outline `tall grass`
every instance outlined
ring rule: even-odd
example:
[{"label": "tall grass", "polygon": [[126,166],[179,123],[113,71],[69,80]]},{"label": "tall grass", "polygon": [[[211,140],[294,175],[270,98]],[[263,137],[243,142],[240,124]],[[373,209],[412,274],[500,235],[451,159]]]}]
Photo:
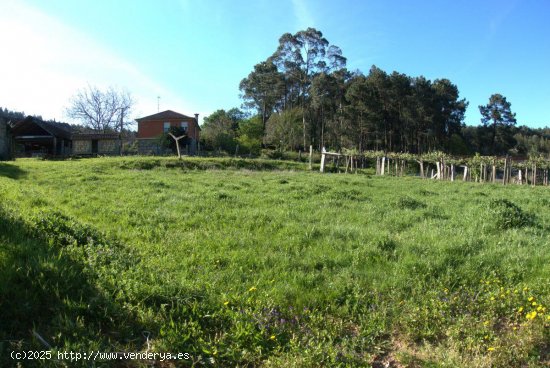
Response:
[{"label": "tall grass", "polygon": [[0,336],[3,362],[14,365],[5,355],[13,349],[41,347],[29,331],[36,330],[57,350],[178,351],[190,353],[197,364],[229,366],[379,366],[385,364],[419,366],[543,366],[549,362],[548,351],[550,251],[548,189],[424,181],[416,178],[372,177],[368,175],[336,175],[305,171],[305,164],[283,161],[219,159],[108,158],[57,162],[23,160],[0,166],[0,325]]}]

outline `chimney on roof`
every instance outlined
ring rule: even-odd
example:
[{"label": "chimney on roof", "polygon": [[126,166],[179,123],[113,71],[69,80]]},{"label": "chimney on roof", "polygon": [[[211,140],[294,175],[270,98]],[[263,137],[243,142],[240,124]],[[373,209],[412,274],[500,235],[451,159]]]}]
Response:
[{"label": "chimney on roof", "polygon": [[197,124],[199,123],[199,114],[197,113],[194,114]]}]

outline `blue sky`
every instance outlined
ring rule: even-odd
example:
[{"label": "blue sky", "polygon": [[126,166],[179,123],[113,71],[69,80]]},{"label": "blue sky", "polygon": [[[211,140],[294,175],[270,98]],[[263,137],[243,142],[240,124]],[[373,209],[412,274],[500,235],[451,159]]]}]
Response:
[{"label": "blue sky", "polygon": [[276,49],[279,37],[286,32],[294,33],[311,26],[320,30],[331,43],[341,47],[348,60],[348,69],[367,72],[373,64],[389,72],[396,71],[413,76],[422,75],[430,79],[447,78],[458,86],[461,96],[470,102],[466,117],[466,124],[477,125],[480,119],[478,105],[487,103],[491,93],[501,93],[510,101],[519,123],[535,127],[550,125],[550,0],[523,0],[451,1],[445,0],[389,1],[349,0],[333,1],[294,0],[267,1],[149,0],[94,0],[80,1],[58,0],[0,0],[0,46],[6,53],[0,57],[0,106],[67,121],[64,110],[75,91],[90,84],[102,87],[113,85],[131,92],[137,102],[133,115],[137,117],[156,113],[158,95],[161,110],[170,109],[187,114],[200,113],[202,117],[220,108],[240,107],[238,84],[252,69],[255,64],[266,59]]}]

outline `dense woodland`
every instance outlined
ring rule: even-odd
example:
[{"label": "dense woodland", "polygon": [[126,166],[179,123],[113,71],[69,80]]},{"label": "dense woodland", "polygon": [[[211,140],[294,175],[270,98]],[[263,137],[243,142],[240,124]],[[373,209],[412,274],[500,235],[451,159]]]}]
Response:
[{"label": "dense woodland", "polygon": [[483,117],[479,126],[465,126],[464,114],[469,102],[460,97],[458,87],[446,78],[430,80],[422,76],[410,76],[395,71],[390,74],[373,65],[368,73],[346,70],[346,60],[339,47],[329,43],[317,29],[309,28],[294,35],[287,33],[280,38],[278,47],[268,59],[255,65],[252,71],[241,82],[239,87],[243,101],[242,109],[219,110],[205,118],[203,129],[204,144],[207,148],[229,152],[256,153],[263,147],[285,150],[307,150],[310,144],[319,151],[323,146],[333,150],[354,149],[360,152],[367,150],[382,150],[394,152],[424,153],[436,150],[458,155],[470,155],[477,152],[483,155],[524,155],[532,153],[550,153],[550,128],[532,129],[525,126],[517,126],[517,120],[506,97],[496,93],[488,97],[488,105],[478,106]]}]

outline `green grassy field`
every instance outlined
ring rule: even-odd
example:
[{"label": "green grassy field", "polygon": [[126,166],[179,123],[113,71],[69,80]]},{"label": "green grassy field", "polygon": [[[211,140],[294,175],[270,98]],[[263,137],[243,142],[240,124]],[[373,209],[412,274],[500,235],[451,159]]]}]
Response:
[{"label": "green grassy field", "polygon": [[[126,158],[103,158],[67,161],[22,160],[0,164],[0,366],[14,366],[10,351],[45,349],[33,335],[34,330],[57,351],[144,351],[189,353],[192,359],[166,363],[160,366],[214,365],[218,366],[313,367],[323,366],[426,367],[542,367],[550,365],[550,189],[543,187],[509,186],[399,178],[307,172],[305,164],[281,161],[218,159]],[[63,366],[61,361],[26,361],[22,365]],[[122,362],[109,361],[96,365],[121,366]],[[148,363],[132,361],[123,366],[140,366]],[[82,361],[67,366],[92,366]]]}]

